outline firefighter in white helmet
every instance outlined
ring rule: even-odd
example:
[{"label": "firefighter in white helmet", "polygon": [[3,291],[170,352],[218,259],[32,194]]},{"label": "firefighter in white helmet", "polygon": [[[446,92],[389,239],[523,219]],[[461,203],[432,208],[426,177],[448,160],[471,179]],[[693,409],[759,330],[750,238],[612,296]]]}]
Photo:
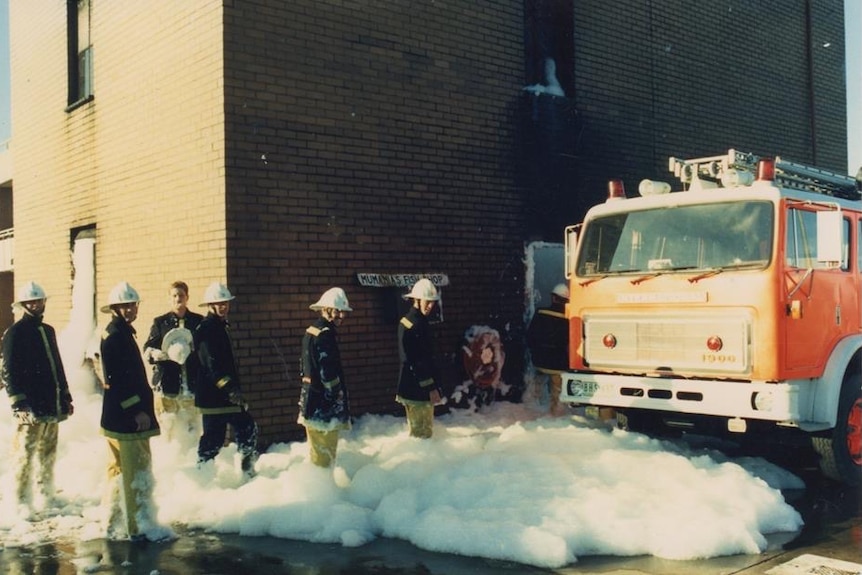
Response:
[{"label": "firefighter in white helmet", "polygon": [[343,372],[336,330],[342,323],[346,313],[352,311],[344,289],[334,286],[327,291],[309,308],[319,312],[318,320],[306,329],[301,345],[300,374],[302,385],[300,399],[299,423],[305,426],[311,463],[321,467],[329,467],[335,460],[340,430],[349,429],[351,424],[348,393]]},{"label": "firefighter in white helmet", "polygon": [[560,283],[553,287],[550,295],[551,301],[550,306],[538,309],[529,325],[527,333],[527,343],[531,353],[532,362],[538,372],[547,375],[549,380],[549,412],[553,415],[561,415],[559,398],[562,390],[562,372],[568,368],[568,323],[565,312],[565,307],[569,300],[569,290],[565,283]]},{"label": "firefighter in white helmet", "polygon": [[410,435],[414,437],[427,438],[432,437],[434,406],[441,401],[441,392],[437,370],[434,359],[433,341],[429,320],[429,316],[440,299],[439,292],[430,280],[423,278],[416,282],[409,293],[402,297],[413,301],[407,313],[400,320],[398,328],[399,354],[401,365],[396,401],[404,406]]},{"label": "firefighter in white helmet", "polygon": [[[156,512],[152,496],[154,485],[151,460],[150,438],[161,434],[154,410],[154,399],[132,325],[137,318],[140,299],[137,291],[127,282],[120,282],[109,292],[108,304],[100,308],[102,312],[111,314],[111,320],[101,337],[100,352],[105,385],[101,419],[101,430],[108,442],[110,457],[108,464],[109,483],[105,503],[109,512],[107,529],[110,537],[122,536],[123,530],[132,540],[160,538],[154,535]],[[125,514],[124,530],[116,523]],[[118,500],[122,492],[123,504]]]},{"label": "firefighter in white helmet", "polygon": [[[59,423],[73,413],[72,401],[53,327],[43,322],[47,296],[41,286],[31,281],[23,285],[12,308],[23,310],[23,316],[4,333],[2,343],[2,386],[6,387],[16,424],[13,448],[15,474],[15,492],[8,494],[8,501],[17,501],[17,514],[24,519],[31,519],[36,508],[46,508],[52,505],[54,497],[54,477]],[[39,477],[37,481],[43,500],[34,508],[32,479],[34,458],[38,460]]]},{"label": "firefighter in white helmet", "polygon": [[194,333],[194,344],[200,364],[195,392],[195,404],[201,412],[203,432],[198,445],[198,463],[202,464],[215,458],[223,446],[227,427],[231,426],[241,457],[241,469],[248,478],[255,476],[254,466],[258,456],[257,448],[258,426],[248,409],[248,405],[243,396],[228,320],[231,302],[234,298],[227,286],[218,282],[212,282],[205,291],[201,307],[208,307],[209,311]]}]

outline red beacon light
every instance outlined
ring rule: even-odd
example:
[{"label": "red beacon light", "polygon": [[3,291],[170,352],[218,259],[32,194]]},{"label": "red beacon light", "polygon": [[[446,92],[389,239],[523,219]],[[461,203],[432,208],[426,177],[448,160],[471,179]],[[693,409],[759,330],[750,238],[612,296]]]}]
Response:
[{"label": "red beacon light", "polygon": [[622,199],[626,199],[626,195],[623,180],[610,180],[608,184],[608,196],[606,201],[610,201]]},{"label": "red beacon light", "polygon": [[770,183],[774,181],[775,177],[775,162],[771,159],[762,159],[758,162],[757,171],[757,182],[766,182]]}]

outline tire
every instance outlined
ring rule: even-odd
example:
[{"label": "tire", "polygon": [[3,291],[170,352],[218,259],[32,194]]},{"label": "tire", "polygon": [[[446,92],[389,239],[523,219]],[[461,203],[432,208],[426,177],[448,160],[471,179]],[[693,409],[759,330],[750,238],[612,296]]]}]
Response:
[{"label": "tire", "polygon": [[829,435],[812,437],[812,446],[820,457],[819,465],[822,473],[832,479],[853,487],[862,485],[862,375],[858,372],[850,372],[845,376],[840,393],[836,425]]}]

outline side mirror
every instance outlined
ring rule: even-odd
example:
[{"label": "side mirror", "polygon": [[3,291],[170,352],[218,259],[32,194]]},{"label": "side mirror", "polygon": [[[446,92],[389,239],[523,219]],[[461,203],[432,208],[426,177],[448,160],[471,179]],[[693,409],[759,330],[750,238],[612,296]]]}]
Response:
[{"label": "side mirror", "polygon": [[565,227],[565,236],[564,243],[565,247],[564,256],[565,267],[564,272],[565,278],[568,279],[574,275],[575,271],[578,239],[578,231],[582,224],[578,224]]},{"label": "side mirror", "polygon": [[845,259],[842,219],[842,214],[839,206],[833,211],[817,211],[817,261],[831,268],[837,268],[841,266]]}]

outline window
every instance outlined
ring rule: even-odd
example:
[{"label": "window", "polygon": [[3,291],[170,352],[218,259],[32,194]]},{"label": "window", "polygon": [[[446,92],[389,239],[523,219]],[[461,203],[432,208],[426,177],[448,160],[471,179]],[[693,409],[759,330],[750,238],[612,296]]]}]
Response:
[{"label": "window", "polygon": [[68,87],[68,93],[67,102],[69,110],[92,99],[93,93],[93,49],[91,41],[91,0],[67,0]]},{"label": "window", "polygon": [[[788,266],[805,269],[815,269],[827,267],[824,262],[818,262],[817,255],[817,215],[815,211],[796,209],[789,209],[787,216],[786,249],[786,262]],[[843,234],[842,253],[840,268],[845,271],[849,269],[849,245],[850,223],[845,217],[843,223]]]},{"label": "window", "polygon": [[552,86],[556,82],[565,94],[571,97],[574,93],[574,23],[573,0],[524,0],[525,18],[525,81],[527,86],[541,85]]},{"label": "window", "polygon": [[760,201],[675,206],[607,215],[587,222],[584,229],[577,270],[579,276],[634,273],[645,273],[699,270],[756,269],[766,267],[771,259],[773,220],[772,204]]}]

